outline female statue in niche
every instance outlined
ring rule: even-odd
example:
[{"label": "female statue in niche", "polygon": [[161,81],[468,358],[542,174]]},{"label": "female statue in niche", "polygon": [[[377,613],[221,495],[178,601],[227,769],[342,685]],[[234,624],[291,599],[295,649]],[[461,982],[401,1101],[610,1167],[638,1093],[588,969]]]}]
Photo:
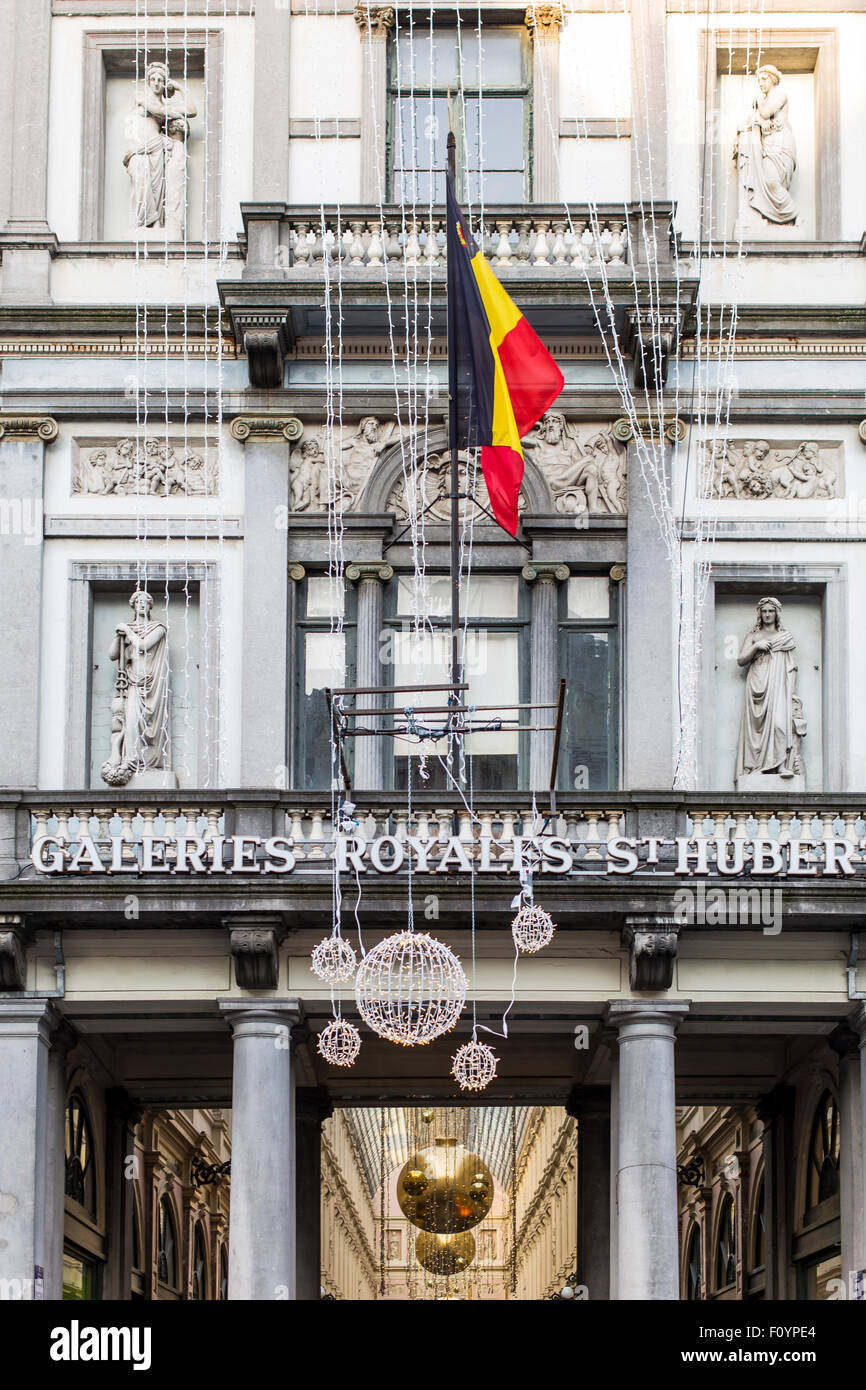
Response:
[{"label": "female statue in niche", "polygon": [[136,92],[135,108],[128,118],[127,129],[130,143],[123,161],[131,180],[133,217],[137,227],[164,227],[167,240],[182,240],[185,231],[187,195],[187,157],[186,142],[189,136],[189,119],[197,115],[196,108],[185,95],[182,87],[171,77],[166,63],[152,62],[147,65],[144,82]]},{"label": "female statue in niche", "polygon": [[102,779],[110,786],[124,786],[135,776],[139,785],[144,785],[148,774],[157,774],[153,781],[160,786],[174,779],[169,772],[171,757],[169,721],[169,663],[166,625],[151,620],[152,595],[138,588],[128,600],[135,616],[131,622],[118,624],[109,652],[110,659],[119,663],[111,709],[112,720],[109,756],[101,770]]},{"label": "female statue in niche", "polygon": [[793,133],[788,122],[788,97],[781,83],[781,72],[771,64],[758,68],[756,76],[759,94],[754,100],[751,111],[738,130],[733,151],[733,157],[749,204],[768,221],[780,224],[791,223],[796,220],[798,209],[789,191],[796,166],[796,151]]},{"label": "female statue in niche", "polygon": [[800,751],[800,741],[807,731],[797,688],[798,674],[795,638],[782,626],[780,601],[766,596],[757,605],[755,625],[745,637],[738,658],[738,665],[747,668],[745,692],[736,764],[736,787],[741,789],[743,780],[754,774],[774,775],[782,779],[780,790],[787,783],[803,776],[803,766]]}]

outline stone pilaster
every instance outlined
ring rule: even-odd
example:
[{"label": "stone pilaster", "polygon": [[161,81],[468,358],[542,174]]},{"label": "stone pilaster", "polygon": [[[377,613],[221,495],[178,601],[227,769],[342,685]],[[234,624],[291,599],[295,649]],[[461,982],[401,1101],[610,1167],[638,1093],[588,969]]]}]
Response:
[{"label": "stone pilaster", "polygon": [[578,1121],[578,1210],[577,1215],[578,1261],[577,1268],[578,1282],[586,1286],[590,1301],[607,1301],[611,1298],[610,1285],[611,1262],[609,1204],[611,1173],[611,1091],[602,1087],[574,1087],[567,1102],[566,1111]]},{"label": "stone pilaster", "polygon": [[111,1087],[106,1092],[106,1124],[107,1136],[106,1153],[108,1253],[104,1276],[103,1295],[107,1300],[128,1300],[131,1296],[131,1276],[133,1256],[134,1200],[134,1129],[142,1114],[123,1087]]},{"label": "stone pilaster", "polygon": [[679,1268],[674,1055],[676,1025],[687,1014],[687,1004],[654,1000],[644,1003],[616,1000],[608,1005],[606,1020],[618,1033],[619,1068],[616,1179],[617,1272],[617,1299],[648,1301],[679,1299]]},{"label": "stone pilaster", "polygon": [[270,3],[258,7],[255,17],[254,32],[253,142],[252,200],[257,203],[284,203],[290,199],[289,169],[291,4]]},{"label": "stone pilaster", "polygon": [[45,448],[58,434],[57,422],[49,416],[0,416],[0,504],[4,510],[0,527],[0,629],[4,636],[4,668],[0,691],[0,727],[4,732],[0,754],[0,785],[25,789],[37,787],[40,689],[40,626],[43,561],[43,505]]},{"label": "stone pilaster", "polygon": [[245,443],[242,682],[241,745],[241,784],[245,787],[278,785],[287,761],[288,683],[290,679],[288,640],[287,522],[289,503],[289,445],[302,434],[302,423],[292,416],[236,416],[229,429],[234,438]]},{"label": "stone pilaster", "polygon": [[219,1000],[220,1008],[233,1030],[232,1166],[229,1299],[263,1301],[295,1299],[295,1153],[291,1031],[301,1019],[301,1006],[297,999],[282,999],[255,1006],[246,1001]]},{"label": "stone pilaster", "polygon": [[559,83],[560,30],[564,19],[562,5],[531,5],[525,11],[525,22],[533,43],[533,182],[531,200],[536,203],[550,203],[559,201],[559,164],[558,159],[560,118]]},{"label": "stone pilaster", "polygon": [[794,1208],[794,1112],[795,1092],[793,1087],[779,1084],[755,1106],[757,1116],[763,1125],[764,1188],[766,1248],[766,1275],[765,1298],[769,1300],[786,1300],[795,1296],[791,1259],[792,1253],[792,1216]]},{"label": "stone pilaster", "polygon": [[360,29],[362,55],[362,96],[360,196],[362,203],[377,203],[386,199],[387,36],[395,21],[395,10],[391,7],[359,3],[353,12]]},{"label": "stone pilaster", "polygon": [[[858,1039],[859,1053],[859,1072],[855,1078],[853,1067],[846,1078],[846,1089],[843,1098],[840,1064],[840,1099],[844,1099],[850,1117],[849,1126],[851,1137],[849,1155],[854,1189],[848,1195],[854,1217],[847,1243],[845,1226],[845,1206],[842,1212],[843,1257],[848,1244],[853,1269],[866,1269],[866,1211],[863,1206],[866,1199],[866,1085],[863,1080],[866,1073],[866,1003],[860,1002],[848,1021]],[[843,1203],[846,1181],[840,1161],[843,1189]],[[845,1110],[842,1116],[842,1142],[844,1142]],[[848,1276],[843,1258],[843,1276]]]},{"label": "stone pilaster", "polygon": [[47,223],[47,181],[52,0],[29,0],[9,6],[12,22],[4,26],[6,41],[13,43],[12,90],[16,95],[11,104],[11,128],[4,133],[10,149],[11,169],[8,218],[0,233],[2,264],[0,271],[0,303],[50,304],[50,263],[58,244]]},{"label": "stone pilaster", "polygon": [[[533,585],[531,639],[531,703],[553,705],[558,693],[558,584],[568,579],[570,572],[565,564],[531,562],[522,569],[523,578]],[[546,790],[549,785],[554,739],[553,731],[532,734],[530,761],[530,788],[535,791]],[[532,722],[542,726],[553,725],[555,710],[532,710]]]},{"label": "stone pilaster", "polygon": [[[353,564],[346,568],[346,579],[358,584],[357,613],[357,686],[361,688],[381,685],[380,643],[383,617],[383,585],[393,577],[393,568],[387,564]],[[384,738],[379,736],[365,736],[354,739],[354,763],[353,786],[359,790],[378,790],[384,786]],[[363,705],[384,704],[383,697],[361,697]],[[382,722],[374,716],[361,721],[365,727],[378,728]]]},{"label": "stone pilaster", "polygon": [[333,1112],[328,1092],[320,1088],[297,1088],[296,1093],[295,1118],[296,1146],[296,1299],[303,1301],[318,1301],[321,1295],[321,1130],[323,1121]]},{"label": "stone pilaster", "polygon": [[666,0],[641,0],[630,7],[632,97],[632,120],[631,199],[635,201],[665,200],[668,195],[668,162],[667,143],[668,123],[665,48],[667,15]]}]

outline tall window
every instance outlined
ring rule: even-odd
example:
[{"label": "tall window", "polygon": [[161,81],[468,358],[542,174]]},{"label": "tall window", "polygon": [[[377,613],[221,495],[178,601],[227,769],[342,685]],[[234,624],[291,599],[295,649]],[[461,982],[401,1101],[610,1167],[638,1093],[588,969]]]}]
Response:
[{"label": "tall window", "polygon": [[[355,659],[355,587],[340,584],[328,575],[311,575],[300,583],[298,621],[295,636],[297,646],[295,666],[296,676],[294,696],[294,786],[303,790],[329,789],[337,770],[332,768],[330,723],[325,694],[325,689],[344,687],[353,683]],[[351,769],[353,739],[344,740],[345,755]]]},{"label": "tall window", "polygon": [[752,1240],[752,1269],[762,1268],[766,1262],[766,1226],[765,1203],[765,1182],[762,1176],[755,1206],[755,1211]]},{"label": "tall window", "polygon": [[228,1253],[226,1245],[224,1244],[220,1246],[219,1255],[219,1288],[218,1299],[225,1301],[228,1297]]},{"label": "tall window", "polygon": [[465,201],[517,205],[530,199],[529,177],[530,106],[529,95],[530,51],[525,27],[485,27],[479,44],[478,32],[466,26],[436,28],[433,33],[420,22],[409,24],[405,19],[389,46],[390,146],[391,192],[394,201],[445,202],[446,139],[448,130],[448,95],[452,93],[452,120],[455,129],[458,196]]},{"label": "tall window", "polygon": [[[464,678],[469,687],[464,701],[479,708],[473,722],[492,724],[515,713],[502,707],[529,700],[529,594],[517,575],[474,573],[461,594],[461,615],[465,615],[467,631],[464,653]],[[450,648],[450,579],[445,576],[428,576],[424,594],[419,600],[412,576],[398,576],[391,584],[386,598],[386,622],[390,635],[382,654],[394,686],[445,684],[449,678]],[[513,726],[469,735],[465,745],[471,764],[473,790],[517,789],[526,782],[527,736],[519,734]],[[410,758],[413,766],[413,788],[437,790],[451,787],[444,764],[448,742],[395,739],[393,743],[393,778],[397,789],[406,789]],[[447,703],[447,691],[419,694],[395,691],[394,706],[401,709],[412,706],[417,727],[441,729],[447,717],[440,708]],[[416,630],[415,613],[423,611],[424,627]],[[426,755],[426,779],[420,775],[422,754]],[[440,710],[424,715],[425,706]]]},{"label": "tall window", "polygon": [[686,1273],[686,1298],[690,1301],[700,1300],[702,1296],[701,1243],[701,1231],[699,1226],[693,1225],[690,1236],[687,1250]]},{"label": "tall window", "polygon": [[176,1225],[171,1200],[166,1194],[160,1201],[158,1209],[157,1250],[157,1273],[159,1281],[171,1289],[178,1289],[178,1250]]},{"label": "tall window", "polygon": [[820,1100],[814,1118],[810,1140],[807,1185],[807,1212],[824,1201],[839,1194],[840,1187],[839,1176],[840,1138],[838,1105],[829,1091],[825,1091]]},{"label": "tall window", "polygon": [[77,1090],[71,1094],[67,1103],[65,1138],[65,1194],[84,1207],[91,1216],[96,1216],[96,1180],[94,1162],[94,1145],[88,1113],[82,1096]]},{"label": "tall window", "polygon": [[565,718],[560,750],[558,781],[560,790],[609,790],[618,787],[619,733],[619,587],[605,575],[576,575],[560,587],[560,671],[567,681]]},{"label": "tall window", "polygon": [[735,1283],[736,1277],[736,1253],[735,1208],[733,1196],[728,1193],[723,1199],[719,1219],[716,1247],[715,1272],[716,1289],[721,1290]]},{"label": "tall window", "polygon": [[208,1299],[208,1252],[202,1223],[198,1222],[195,1227],[193,1255],[193,1277],[192,1294],[193,1300],[199,1301]]}]

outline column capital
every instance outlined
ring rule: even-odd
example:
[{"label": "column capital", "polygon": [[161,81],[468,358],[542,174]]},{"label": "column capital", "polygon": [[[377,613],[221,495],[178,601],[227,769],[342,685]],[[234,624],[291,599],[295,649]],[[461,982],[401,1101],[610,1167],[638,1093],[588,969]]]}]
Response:
[{"label": "column capital", "polygon": [[393,578],[394,570],[389,563],[357,563],[353,562],[347,566],[345,573],[348,580],[352,582],[386,582]]},{"label": "column capital", "polygon": [[0,438],[9,438],[40,439],[46,444],[52,442],[58,436],[58,423],[54,418],[47,415],[12,415],[0,414]]},{"label": "column capital", "polygon": [[282,438],[290,442],[297,441],[303,433],[303,424],[297,417],[282,415],[239,415],[232,420],[229,427],[232,438],[245,443],[250,439],[277,439]]},{"label": "column capital", "polygon": [[679,925],[674,917],[653,914],[645,916],[626,916],[622,931],[622,944],[630,950],[630,986],[632,990],[666,990],[671,988],[678,944]]},{"label": "column capital", "polygon": [[[649,432],[655,432],[658,428],[658,419],[645,415],[638,415],[634,417],[620,417],[613,422],[612,429],[613,437],[620,442],[627,444],[645,436]],[[670,444],[683,441],[687,433],[687,424],[677,416],[664,415],[663,428],[665,440]]]},{"label": "column capital", "polygon": [[622,1043],[622,1029],[636,1027],[642,1030],[648,1029],[656,1035],[667,1035],[673,1038],[678,1024],[688,1015],[691,1001],[674,1001],[658,1000],[636,1001],[618,999],[609,1002],[604,1015],[604,1020],[617,1030]]},{"label": "column capital", "polygon": [[553,40],[558,40],[564,17],[562,4],[547,5],[529,5],[526,9],[524,19],[525,24],[532,39]]},{"label": "column capital", "polygon": [[860,422],[858,429],[858,434],[861,441],[866,446],[866,418]]},{"label": "column capital", "polygon": [[293,563],[288,568],[288,578],[299,584],[306,576],[306,571],[304,566],[299,563]]},{"label": "column capital", "polygon": [[570,578],[570,569],[566,564],[559,562],[533,562],[525,564],[521,572],[524,579],[530,584],[538,580],[544,582],[562,582]]},{"label": "column capital", "polygon": [[17,1035],[36,1033],[46,1046],[50,1046],[53,1035],[61,1024],[61,1016],[50,1000],[34,998],[0,1000],[0,1034]]},{"label": "column capital", "polygon": [[372,5],[360,3],[355,6],[354,13],[355,22],[360,26],[362,40],[385,39],[390,29],[395,25],[395,11],[393,7]]},{"label": "column capital", "polygon": [[303,1007],[299,998],[283,998],[264,1001],[225,999],[217,999],[219,1011],[228,1022],[235,1036],[264,1036],[273,1037],[275,1027],[292,1029],[303,1020]]}]

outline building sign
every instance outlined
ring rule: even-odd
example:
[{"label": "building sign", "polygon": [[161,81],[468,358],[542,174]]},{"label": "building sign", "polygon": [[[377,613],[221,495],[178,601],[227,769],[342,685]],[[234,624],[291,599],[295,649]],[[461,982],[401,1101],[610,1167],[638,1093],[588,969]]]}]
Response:
[{"label": "building sign", "polygon": [[193,835],[144,836],[133,841],[117,836],[97,841],[85,834],[68,843],[48,834],[34,839],[30,860],[40,874],[233,875],[285,875],[301,868],[316,872],[332,862],[343,873],[389,875],[408,870],[421,874],[514,874],[531,864],[536,874],[564,877],[651,875],[684,877],[761,878],[866,876],[866,839],[807,839],[675,837],[613,838],[605,842],[570,841],[559,836],[516,837],[504,842],[482,835],[474,863],[470,861],[471,843],[460,837],[436,838],[382,836],[369,840],[357,835],[338,835],[333,850],[328,842],[318,842],[323,854],[315,859],[297,853],[292,837],[223,836],[201,837]]}]

